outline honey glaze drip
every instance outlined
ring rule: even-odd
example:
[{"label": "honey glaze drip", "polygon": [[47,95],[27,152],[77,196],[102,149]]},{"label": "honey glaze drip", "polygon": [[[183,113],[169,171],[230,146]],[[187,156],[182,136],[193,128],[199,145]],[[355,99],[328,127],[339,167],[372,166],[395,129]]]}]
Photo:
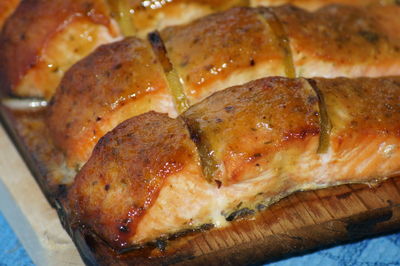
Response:
[{"label": "honey glaze drip", "polygon": [[264,8],[258,9],[259,13],[260,20],[261,20],[270,27],[278,44],[282,51],[284,57],[283,61],[285,72],[286,77],[292,78],[296,78],[296,73],[293,61],[293,58],[290,46],[289,40],[281,23],[275,14],[268,9]]}]

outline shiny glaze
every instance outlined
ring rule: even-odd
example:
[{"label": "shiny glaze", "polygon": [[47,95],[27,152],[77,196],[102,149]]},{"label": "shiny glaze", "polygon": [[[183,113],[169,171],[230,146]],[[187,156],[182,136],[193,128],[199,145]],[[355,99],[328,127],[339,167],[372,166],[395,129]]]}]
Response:
[{"label": "shiny glaze", "polygon": [[[82,22],[97,25],[108,28],[110,36],[116,36],[117,32],[110,20],[107,7],[102,0],[84,0],[70,1],[56,0],[52,1],[40,0],[26,0],[21,3],[13,14],[7,21],[4,26],[3,31],[0,37],[0,60],[2,63],[0,67],[0,77],[2,80],[1,89],[5,91],[23,96],[51,96],[40,87],[25,91],[20,92],[18,86],[25,75],[31,70],[35,70],[36,65],[40,64],[46,51],[46,47],[55,35],[63,31],[70,24],[78,19]],[[59,60],[63,57],[63,53],[57,55]],[[75,47],[67,47],[67,49],[74,49]],[[91,45],[90,39],[87,45]],[[113,38],[109,37],[108,41]]]},{"label": "shiny glaze", "polygon": [[173,117],[175,112],[161,65],[155,57],[150,46],[145,41],[135,38],[128,38],[122,41],[100,47],[92,54],[72,67],[65,75],[51,103],[48,118],[48,124],[56,145],[66,152],[70,166],[74,167],[83,163],[88,159],[94,146],[100,137],[123,121],[133,116],[152,110],[169,113]]}]

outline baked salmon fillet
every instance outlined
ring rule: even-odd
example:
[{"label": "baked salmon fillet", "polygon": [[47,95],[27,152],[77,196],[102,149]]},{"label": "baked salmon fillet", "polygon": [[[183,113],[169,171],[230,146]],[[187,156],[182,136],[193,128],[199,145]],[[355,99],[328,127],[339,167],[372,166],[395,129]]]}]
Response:
[{"label": "baked salmon fillet", "polygon": [[52,137],[66,153],[70,167],[79,169],[82,162],[86,161],[99,138],[123,121],[129,118],[151,110],[167,113],[172,117],[177,116],[162,67],[156,58],[150,45],[145,41],[132,37],[122,41],[100,47],[93,53],[83,60],[76,64],[66,73],[56,94],[50,103],[48,114],[48,121]]},{"label": "baked salmon fillet", "polygon": [[[400,48],[399,27],[388,27],[400,23],[400,6],[377,6],[372,9],[340,6],[330,6],[313,13],[290,6],[271,8],[256,8],[240,7],[202,18],[186,25],[169,27],[159,32],[151,33],[147,40],[131,38],[102,47],[70,69],[58,88],[49,108],[48,124],[56,144],[67,156],[68,164],[76,167],[86,162],[99,138],[129,117],[152,110],[168,113],[173,117],[215,92],[228,87],[242,84],[260,78],[270,76],[282,76],[293,77],[297,74],[306,77],[320,76],[327,77],[344,76],[348,77],[371,76],[400,75]],[[124,49],[138,45],[143,48],[137,49]],[[330,16],[331,20],[323,20],[322,16]],[[371,36],[377,37],[371,41]],[[318,33],[319,28],[324,30]]]},{"label": "baked salmon fillet", "polygon": [[380,4],[391,4],[396,3],[396,0],[382,0],[384,1],[378,0],[250,0],[252,6],[276,6],[280,5],[289,4],[297,6],[307,10],[312,11],[317,10],[317,9],[330,4],[340,4],[344,5],[363,6],[373,5]]},{"label": "baked salmon fillet", "polygon": [[185,24],[203,16],[236,6],[244,6],[249,4],[249,1],[245,0],[179,0],[159,1],[129,0],[107,0],[112,10],[112,15],[118,21],[123,33],[129,36],[133,35],[141,37],[145,37],[147,33],[173,25]]},{"label": "baked salmon fillet", "polygon": [[103,0],[24,0],[7,21],[0,36],[0,71],[1,91],[20,96],[51,98],[62,76],[70,66],[91,52],[99,45],[113,41],[119,36],[119,31],[109,14],[109,11]]},{"label": "baked salmon fillet", "polygon": [[[8,94],[25,97],[42,97],[48,99],[52,96],[64,73],[71,65],[91,52],[99,45],[112,42],[124,35],[129,36],[133,35],[145,37],[148,32],[163,29],[167,26],[185,24],[203,16],[237,6],[275,5],[284,1],[267,1],[263,2],[243,0],[178,0],[160,1],[126,0],[57,0],[53,1],[41,0],[27,0],[23,1],[5,25],[4,31],[0,36],[0,60],[3,64],[0,69],[1,90]],[[0,5],[0,27],[2,17],[7,17],[19,1],[12,0]],[[329,1],[319,0],[314,2],[321,6],[336,2],[351,2],[349,1]],[[253,20],[242,20],[241,23],[247,22],[254,26],[252,30],[258,30]],[[307,7],[308,1],[295,1],[294,4]],[[381,1],[368,1],[365,5],[375,2],[373,6],[381,6]],[[209,69],[214,72],[218,71],[220,66],[214,66]],[[392,1],[384,1],[385,6],[393,6]]]},{"label": "baked salmon fillet", "polygon": [[141,246],[162,239],[167,239],[175,234],[208,226],[222,227],[242,214],[251,214],[295,191],[313,189],[346,183],[361,183],[388,178],[400,174],[400,77],[379,78],[293,79],[272,77],[255,81],[218,92],[192,107],[175,119],[163,114],[151,112],[129,119],[101,138],[91,157],[78,174],[68,194],[68,202],[73,224],[90,229],[117,250]]}]

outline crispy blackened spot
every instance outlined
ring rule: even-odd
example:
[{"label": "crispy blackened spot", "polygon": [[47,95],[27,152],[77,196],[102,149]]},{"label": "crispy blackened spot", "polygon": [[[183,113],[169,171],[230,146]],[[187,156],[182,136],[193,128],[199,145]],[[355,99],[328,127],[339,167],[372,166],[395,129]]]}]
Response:
[{"label": "crispy blackened spot", "polygon": [[156,56],[163,67],[164,72],[167,78],[169,89],[174,99],[176,108],[180,114],[188,108],[189,104],[187,98],[184,92],[183,84],[181,83],[181,79],[178,73],[174,67],[171,63],[170,59],[168,57],[167,51],[163,41],[158,31],[154,31],[148,35],[148,39],[151,45]]},{"label": "crispy blackened spot", "polygon": [[279,43],[279,46],[282,50],[286,77],[292,78],[296,78],[296,73],[293,61],[293,57],[288,36],[284,29],[281,22],[278,18],[270,9],[266,8],[260,8],[256,10],[258,10],[260,17],[271,29],[277,42]]},{"label": "crispy blackened spot", "polygon": [[[307,80],[315,92],[316,93],[319,107],[319,111],[320,131],[320,139],[318,148],[317,152],[320,153],[324,153],[328,151],[329,145],[330,133],[332,129],[332,126],[329,118],[325,101],[324,96],[320,89],[318,88],[317,84],[314,80],[310,79]],[[315,96],[313,99],[314,100]]]},{"label": "crispy blackened spot", "polygon": [[229,113],[234,111],[235,107],[234,109],[234,106],[226,106],[225,105],[224,110]]},{"label": "crispy blackened spot", "polygon": [[245,208],[235,211],[228,216],[226,218],[227,221],[231,221],[236,220],[243,217],[251,215],[252,215],[256,212],[253,210],[248,208]]},{"label": "crispy blackened spot", "polygon": [[155,54],[159,61],[162,65],[165,72],[166,73],[172,71],[172,65],[167,55],[167,52],[164,44],[158,31],[154,31],[156,32],[149,33],[148,38],[149,41]]},{"label": "crispy blackened spot", "polygon": [[371,43],[375,43],[379,41],[380,37],[379,34],[376,33],[371,31],[359,31],[359,34],[366,40]]},{"label": "crispy blackened spot", "polygon": [[74,214],[74,220],[87,225],[95,231],[113,247],[117,249],[129,246],[130,240],[135,234],[139,223],[156,200],[167,178],[180,172],[188,164],[193,162],[195,147],[191,140],[184,124],[180,119],[171,119],[167,115],[150,112],[125,121],[103,137],[95,149],[91,158],[78,174],[68,196],[69,202]]}]

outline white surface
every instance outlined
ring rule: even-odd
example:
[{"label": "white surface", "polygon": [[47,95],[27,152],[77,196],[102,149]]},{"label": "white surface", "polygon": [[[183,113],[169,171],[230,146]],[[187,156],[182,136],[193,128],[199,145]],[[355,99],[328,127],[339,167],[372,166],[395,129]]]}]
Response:
[{"label": "white surface", "polygon": [[25,248],[33,261],[37,265],[84,265],[72,241],[61,225],[55,210],[51,208],[21,157],[12,143],[1,125],[0,126],[0,209]]}]

